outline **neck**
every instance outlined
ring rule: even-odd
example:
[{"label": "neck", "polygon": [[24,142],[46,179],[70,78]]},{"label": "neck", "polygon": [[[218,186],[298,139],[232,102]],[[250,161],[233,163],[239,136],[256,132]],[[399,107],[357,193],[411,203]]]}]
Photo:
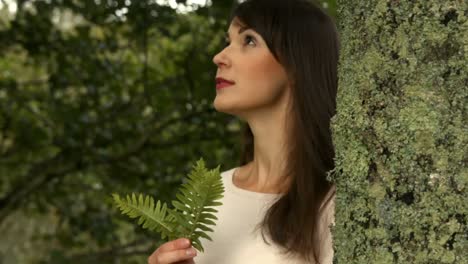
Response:
[{"label": "neck", "polygon": [[277,193],[285,192],[289,179],[286,174],[287,150],[286,145],[287,139],[286,128],[285,121],[284,115],[278,115],[276,119],[262,119],[262,123],[256,122],[249,122],[254,138],[254,156],[252,161],[245,166],[242,175],[238,176],[238,183],[246,188],[260,192]]}]

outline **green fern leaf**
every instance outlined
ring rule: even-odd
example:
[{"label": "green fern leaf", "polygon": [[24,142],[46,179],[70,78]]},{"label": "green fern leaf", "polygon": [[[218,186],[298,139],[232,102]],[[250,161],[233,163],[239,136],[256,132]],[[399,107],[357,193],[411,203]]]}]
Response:
[{"label": "green fern leaf", "polygon": [[212,229],[207,226],[216,224],[213,220],[217,220],[217,217],[213,214],[217,212],[217,210],[211,206],[221,205],[222,203],[216,201],[223,197],[224,189],[220,175],[219,166],[215,169],[211,171],[206,170],[204,160],[199,160],[195,166],[193,171],[189,174],[187,183],[183,184],[175,196],[179,199],[172,202],[172,204],[176,209],[178,214],[184,214],[194,220],[190,223],[191,227],[186,233],[179,234],[180,237],[187,237],[193,241],[192,245],[200,251],[205,251],[197,238],[201,236],[209,240],[212,240],[205,232]]},{"label": "green fern leaf", "polygon": [[127,215],[131,218],[138,218],[138,224],[143,225],[143,229],[144,228],[152,231],[161,232],[163,239],[173,232],[173,231],[166,216],[167,212],[167,205],[158,201],[155,205],[153,198],[148,196],[144,197],[140,194],[138,197],[134,194],[126,196],[126,199],[122,199],[118,194],[112,194],[115,203],[122,213]]},{"label": "green fern leaf", "polygon": [[213,220],[217,220],[215,213],[219,212],[213,207],[223,205],[219,200],[223,197],[224,189],[219,169],[219,166],[212,170],[208,171],[202,158],[196,164],[191,172],[188,176],[188,180],[178,190],[176,194],[177,200],[172,201],[173,208],[168,208],[166,204],[159,201],[155,203],[153,197],[133,194],[123,199],[117,194],[112,195],[115,203],[122,213],[132,218],[137,218],[139,225],[146,229],[160,233],[163,239],[171,240],[183,237],[189,238],[192,242],[192,246],[202,252],[205,251],[199,239],[204,238],[211,241],[211,239],[207,232],[214,232],[209,226],[216,226]]}]

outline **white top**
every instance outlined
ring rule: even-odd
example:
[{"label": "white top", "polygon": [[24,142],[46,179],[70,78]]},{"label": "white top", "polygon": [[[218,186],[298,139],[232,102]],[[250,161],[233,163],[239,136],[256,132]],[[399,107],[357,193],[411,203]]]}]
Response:
[{"label": "white top", "polygon": [[[255,192],[242,189],[233,184],[233,175],[236,168],[221,173],[225,189],[224,196],[221,201],[223,205],[215,208],[218,209],[216,225],[213,229],[215,231],[207,233],[214,241],[210,241],[203,238],[200,240],[204,248],[204,252],[198,252],[194,260],[196,264],[291,264],[305,264],[305,261],[297,259],[287,259],[286,256],[280,254],[280,248],[273,243],[267,238],[269,245],[264,242],[259,228],[255,229],[258,223],[262,221],[265,213],[268,208],[276,199],[280,197],[280,194],[272,194]],[[321,254],[319,258],[321,264],[332,264],[333,252],[331,234],[328,226],[334,223],[334,197],[325,205],[321,222],[321,235],[323,240],[323,244],[320,248]]]}]

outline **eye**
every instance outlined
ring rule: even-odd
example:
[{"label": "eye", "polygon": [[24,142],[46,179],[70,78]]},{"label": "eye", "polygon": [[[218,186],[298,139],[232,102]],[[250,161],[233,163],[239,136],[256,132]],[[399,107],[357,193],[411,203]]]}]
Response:
[{"label": "eye", "polygon": [[254,37],[250,35],[246,35],[244,39],[244,44],[249,45],[251,43],[255,44],[255,39]]}]

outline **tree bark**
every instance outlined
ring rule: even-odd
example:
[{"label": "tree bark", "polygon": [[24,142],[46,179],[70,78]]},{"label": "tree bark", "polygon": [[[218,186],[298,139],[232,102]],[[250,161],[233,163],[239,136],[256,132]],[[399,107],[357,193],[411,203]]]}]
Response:
[{"label": "tree bark", "polygon": [[342,43],[339,70],[339,88],[337,102],[337,114],[332,121],[333,138],[336,149],[336,170],[332,177],[337,186],[336,207],[336,224],[333,230],[335,256],[334,263],[467,263],[467,215],[468,201],[466,191],[468,180],[467,160],[468,132],[467,110],[468,86],[467,60],[468,42],[467,2],[460,0],[420,0],[410,1],[388,0],[352,1],[338,0],[338,10],[340,38]]}]

